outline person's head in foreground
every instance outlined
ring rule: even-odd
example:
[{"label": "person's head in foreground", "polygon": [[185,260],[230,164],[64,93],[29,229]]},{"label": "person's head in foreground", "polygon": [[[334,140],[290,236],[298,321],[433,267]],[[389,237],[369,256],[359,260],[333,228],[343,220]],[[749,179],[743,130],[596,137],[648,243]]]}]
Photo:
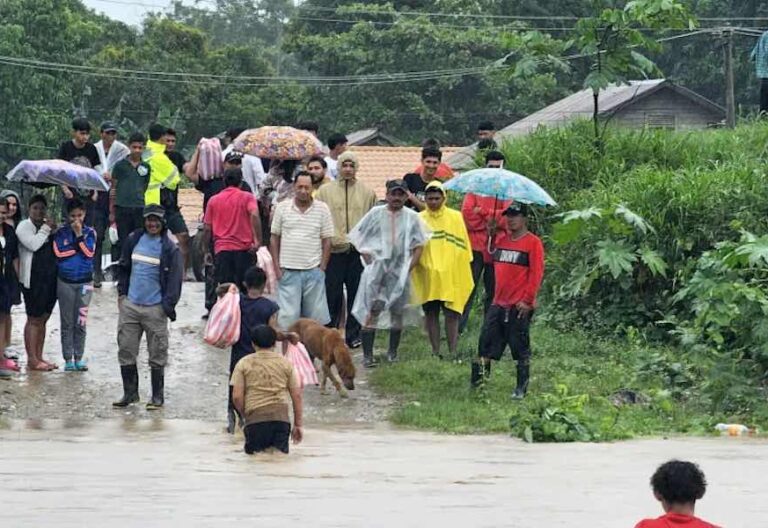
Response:
[{"label": "person's head in foreground", "polygon": [[512,203],[503,213],[507,220],[507,231],[510,236],[515,237],[519,237],[527,232],[529,208],[526,204],[516,203]]},{"label": "person's head in foreground", "polygon": [[306,205],[310,204],[312,200],[313,182],[311,174],[305,171],[300,171],[296,177],[294,184],[295,202],[301,205]]},{"label": "person's head in foreground", "polygon": [[154,204],[150,204],[145,207],[143,212],[145,232],[151,236],[158,236],[162,233],[164,226],[164,219],[165,211],[161,206]]},{"label": "person's head in foreground", "polygon": [[404,181],[400,179],[386,181],[386,201],[389,209],[393,211],[397,211],[403,208],[408,197],[408,188]]},{"label": "person's head in foreground", "polygon": [[697,465],[691,462],[675,460],[671,460],[661,465],[652,476],[650,481],[654,497],[661,502],[665,515],[656,519],[646,519],[637,524],[636,528],[664,528],[675,526],[693,528],[718,528],[713,525],[695,517],[694,514],[696,501],[701,499],[705,493],[707,485],[705,475]]},{"label": "person's head in foreground", "polygon": [[307,163],[307,172],[311,175],[314,188],[319,188],[322,184],[326,176],[327,163],[322,156],[313,156]]},{"label": "person's head in foreground", "polygon": [[495,150],[490,150],[485,155],[485,163],[487,168],[504,168],[505,157],[503,153]]},{"label": "person's head in foreground", "polygon": [[339,171],[339,176],[341,180],[351,180],[355,179],[359,165],[359,161],[355,153],[350,151],[347,151],[340,155],[338,159]]},{"label": "person's head in foreground", "polygon": [[433,181],[426,187],[425,196],[426,205],[429,210],[434,212],[439,211],[445,202],[445,193],[442,184],[438,181]]},{"label": "person's head in foreground", "polygon": [[243,284],[249,295],[253,295],[260,296],[262,293],[266,284],[267,279],[266,272],[257,266],[253,266],[247,270],[244,276]]}]

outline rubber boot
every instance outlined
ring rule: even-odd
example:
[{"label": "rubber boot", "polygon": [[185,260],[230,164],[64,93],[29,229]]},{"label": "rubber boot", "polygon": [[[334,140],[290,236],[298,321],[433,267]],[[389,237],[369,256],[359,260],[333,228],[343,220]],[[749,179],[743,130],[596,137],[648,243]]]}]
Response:
[{"label": "rubber boot", "polygon": [[530,367],[528,362],[519,362],[517,365],[517,386],[511,398],[517,400],[525,398],[529,381]]},{"label": "rubber boot", "polygon": [[397,362],[397,358],[399,346],[401,339],[402,333],[402,329],[391,329],[389,335],[389,343],[388,347],[387,358],[388,362],[392,363]]},{"label": "rubber boot", "polygon": [[152,398],[146,405],[148,410],[154,410],[162,408],[164,401],[164,367],[154,368],[154,366],[151,370]]},{"label": "rubber boot", "polygon": [[477,361],[473,361],[471,364],[471,376],[470,380],[471,388],[476,388],[480,387],[483,378],[481,373],[482,369],[482,365]]},{"label": "rubber boot", "polygon": [[135,364],[120,367],[123,384],[124,394],[121,400],[112,403],[114,407],[124,408],[133,403],[139,402],[139,396],[138,389],[139,379],[137,366]]},{"label": "rubber boot", "polygon": [[373,368],[377,366],[373,354],[373,350],[375,338],[375,331],[366,329],[361,332],[362,347],[364,356],[363,359],[363,366],[366,368]]}]

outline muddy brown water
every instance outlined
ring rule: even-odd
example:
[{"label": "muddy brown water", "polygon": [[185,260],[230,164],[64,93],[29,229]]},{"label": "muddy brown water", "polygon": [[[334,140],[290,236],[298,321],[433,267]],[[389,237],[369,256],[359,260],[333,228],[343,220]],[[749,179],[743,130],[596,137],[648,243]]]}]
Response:
[{"label": "muddy brown water", "polygon": [[[173,326],[167,409],[152,415],[138,405],[127,411],[114,411],[109,404],[120,391],[114,345],[116,310],[114,292],[107,289],[96,295],[89,331],[90,372],[23,375],[0,384],[0,525],[4,527],[229,527],[246,522],[265,527],[301,524],[316,527],[436,526],[441,527],[632,527],[641,518],[660,514],[648,487],[649,476],[658,464],[673,457],[696,460],[708,474],[709,490],[697,509],[700,516],[725,527],[768,527],[768,442],[746,438],[660,439],[608,444],[529,445],[504,436],[449,436],[398,430],[385,424],[386,403],[374,397],[363,378],[351,399],[319,395],[316,387],[308,388],[306,442],[292,448],[290,456],[242,454],[242,437],[223,434],[222,424],[227,362],[226,353],[200,345],[201,285],[185,286],[180,321]],[[51,326],[50,359],[58,352],[56,324]]]}]

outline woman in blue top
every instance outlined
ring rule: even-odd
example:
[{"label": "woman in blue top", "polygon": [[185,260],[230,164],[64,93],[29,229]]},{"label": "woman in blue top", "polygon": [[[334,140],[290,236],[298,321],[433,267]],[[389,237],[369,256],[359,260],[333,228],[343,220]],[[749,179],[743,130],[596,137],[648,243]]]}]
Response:
[{"label": "woman in blue top", "polygon": [[[263,295],[267,279],[266,274],[261,268],[254,266],[246,271],[243,282],[246,292],[240,294],[241,327],[239,340],[232,346],[230,362],[230,378],[237,363],[245,356],[254,352],[252,333],[255,328],[261,325],[267,325],[271,327],[277,332],[278,340],[287,340],[295,344],[298,343],[298,334],[279,331],[277,327],[277,315],[279,308],[276,303]],[[228,406],[228,423],[227,430],[230,434],[234,433],[237,414],[232,401],[232,387],[228,385],[229,389]],[[219,285],[217,292],[222,297],[229,289],[231,283]],[[239,423],[243,423],[241,416]]]},{"label": "woman in blue top", "polygon": [[96,245],[96,233],[94,229],[85,225],[85,206],[77,197],[67,203],[68,223],[57,230],[54,236],[53,247],[57,259],[58,271],[57,294],[60,312],[62,353],[65,361],[65,371],[87,371],[87,366],[83,360],[85,345],[87,316],[93,290],[94,257]]}]

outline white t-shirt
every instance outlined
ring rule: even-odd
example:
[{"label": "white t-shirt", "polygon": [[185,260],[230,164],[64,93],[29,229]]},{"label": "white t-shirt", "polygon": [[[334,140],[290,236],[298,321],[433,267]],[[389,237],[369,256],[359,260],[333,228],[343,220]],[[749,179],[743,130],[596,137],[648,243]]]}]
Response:
[{"label": "white t-shirt", "polygon": [[[266,176],[263,167],[261,159],[258,157],[247,154],[243,156],[242,165],[243,180],[250,186],[255,196],[258,197],[259,193],[258,189],[260,184],[262,183]],[[222,159],[225,159],[227,154],[233,150],[233,146],[231,144],[222,151]]]},{"label": "white t-shirt", "polygon": [[333,159],[329,155],[325,159],[327,166],[326,175],[333,180],[337,180],[339,175],[338,166],[338,161]]}]

